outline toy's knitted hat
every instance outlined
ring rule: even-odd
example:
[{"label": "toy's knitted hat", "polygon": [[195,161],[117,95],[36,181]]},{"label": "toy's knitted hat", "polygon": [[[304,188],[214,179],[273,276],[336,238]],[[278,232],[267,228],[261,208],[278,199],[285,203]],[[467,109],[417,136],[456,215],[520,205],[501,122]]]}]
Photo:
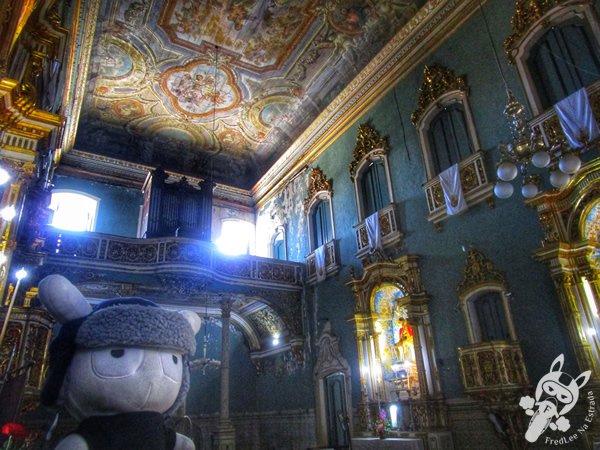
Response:
[{"label": "toy's knitted hat", "polygon": [[76,287],[63,277],[58,275],[52,275],[42,280],[39,285],[39,295],[42,302],[50,312],[62,325],[58,334],[51,344],[49,352],[49,368],[45,383],[41,393],[41,400],[44,405],[53,406],[57,404],[66,373],[76,350],[80,348],[97,348],[113,346],[140,347],[170,350],[183,354],[184,367],[182,385],[178,397],[174,404],[165,414],[169,415],[181,405],[189,388],[189,358],[196,352],[195,334],[199,325],[199,318],[195,315],[197,322],[195,327],[187,316],[178,312],[167,310],[152,302],[138,297],[117,298],[100,303],[92,311],[89,306],[85,307],[81,302],[87,303]]}]

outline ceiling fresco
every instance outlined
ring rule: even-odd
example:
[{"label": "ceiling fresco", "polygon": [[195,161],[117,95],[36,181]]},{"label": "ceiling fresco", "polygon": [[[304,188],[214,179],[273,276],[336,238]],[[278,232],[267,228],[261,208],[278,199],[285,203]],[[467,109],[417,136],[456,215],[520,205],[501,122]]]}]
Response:
[{"label": "ceiling fresco", "polygon": [[217,182],[249,190],[298,136],[386,43],[416,12],[423,0],[177,0],[162,1],[142,0],[114,0],[103,2],[96,31],[83,107],[75,144],[77,149],[138,163],[161,166],[167,170],[202,177],[212,174]]}]

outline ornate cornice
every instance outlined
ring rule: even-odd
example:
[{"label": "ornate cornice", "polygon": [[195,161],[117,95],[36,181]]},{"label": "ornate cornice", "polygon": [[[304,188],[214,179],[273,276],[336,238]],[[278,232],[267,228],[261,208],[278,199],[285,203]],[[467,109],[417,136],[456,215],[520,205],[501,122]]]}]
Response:
[{"label": "ornate cornice", "polygon": [[411,119],[414,125],[417,126],[423,114],[431,104],[436,102],[442,95],[448,92],[457,90],[465,92],[467,91],[465,76],[457,76],[453,71],[438,64],[435,64],[424,67],[423,80],[419,91],[418,106],[411,116]]},{"label": "ornate cornice", "polygon": [[82,105],[86,90],[85,90],[92,46],[99,9],[101,4],[101,0],[74,0],[73,5],[73,25],[68,46],[69,52],[64,70],[66,74],[62,113],[67,117],[63,141],[63,148],[66,153],[73,148]]},{"label": "ornate cornice", "polygon": [[429,0],[417,13],[388,43],[330,104],[290,147],[252,189],[252,194],[258,205],[264,204],[306,165],[311,163],[334,141],[353,125],[355,121],[374,105],[401,79],[411,72],[429,53],[438,44],[449,36],[458,27],[472,16],[477,10],[478,0]]},{"label": "ornate cornice", "polygon": [[[573,3],[573,0],[516,0],[515,11],[511,21],[512,29],[512,33],[504,40],[504,48],[512,64],[514,61],[514,55],[519,43],[529,30],[533,24],[539,20],[548,12],[553,8],[568,3]],[[581,0],[576,3],[585,3],[592,4],[591,0]]]},{"label": "ornate cornice", "polygon": [[458,284],[457,289],[459,296],[463,296],[476,287],[492,283],[506,285],[505,275],[496,269],[494,265],[485,255],[472,246],[467,253],[464,272],[462,281]]},{"label": "ornate cornice", "polygon": [[349,168],[351,178],[354,179],[358,165],[365,156],[375,150],[380,150],[383,154],[387,154],[389,150],[389,146],[387,137],[381,137],[378,131],[377,131],[368,124],[360,124],[356,141],[356,145],[354,150],[353,161],[350,163]]},{"label": "ornate cornice", "polygon": [[309,178],[308,192],[307,197],[304,202],[305,209],[307,209],[314,196],[318,193],[323,191],[327,191],[332,197],[333,193],[331,183],[325,176],[320,168],[312,168],[310,173]]},{"label": "ornate cornice", "polygon": [[36,108],[33,101],[21,91],[18,81],[3,77],[0,81],[0,129],[2,136],[1,146],[5,155],[10,152],[12,158],[29,160],[34,157],[37,149],[38,141],[47,137],[51,131],[56,129],[62,125],[63,121],[62,117]]}]

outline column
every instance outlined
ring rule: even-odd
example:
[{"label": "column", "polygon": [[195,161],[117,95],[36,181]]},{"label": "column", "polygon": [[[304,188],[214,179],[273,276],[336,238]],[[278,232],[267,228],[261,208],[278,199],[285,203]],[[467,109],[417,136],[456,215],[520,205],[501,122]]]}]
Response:
[{"label": "column", "polygon": [[220,371],[221,375],[220,412],[219,422],[217,427],[216,448],[219,450],[235,450],[235,430],[231,422],[229,415],[229,385],[230,353],[230,335],[229,331],[231,308],[231,298],[222,299],[221,309],[222,307],[222,350]]}]

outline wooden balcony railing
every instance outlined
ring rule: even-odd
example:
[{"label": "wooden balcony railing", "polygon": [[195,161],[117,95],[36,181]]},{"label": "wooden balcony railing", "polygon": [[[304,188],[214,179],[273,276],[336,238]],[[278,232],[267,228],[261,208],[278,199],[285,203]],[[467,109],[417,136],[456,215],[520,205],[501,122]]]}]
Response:
[{"label": "wooden balcony railing", "polygon": [[[325,243],[325,261],[326,277],[328,277],[336,274],[340,269],[338,244],[335,239]],[[315,257],[315,250],[306,257],[307,281],[309,283],[313,283],[317,281],[317,275]]]},{"label": "wooden balcony railing", "polygon": [[[398,229],[396,211],[396,205],[392,203],[378,211],[379,215],[379,229],[381,237],[381,243],[384,251],[392,247],[400,247],[401,245],[403,236]],[[355,231],[355,237],[357,248],[356,256],[362,260],[367,257],[371,250],[369,244],[366,223],[365,219],[354,227]]]},{"label": "wooden balcony railing", "polygon": [[[530,126],[539,130],[544,139],[546,146],[553,147],[564,143],[566,138],[560,125],[559,119],[554,108],[550,108],[533,119],[529,122]],[[597,81],[587,87],[588,96],[592,110],[597,121],[600,121],[600,81]]]},{"label": "wooden balcony railing", "polygon": [[[483,152],[478,151],[459,163],[459,169],[463,193],[466,203],[470,207],[484,200],[493,198],[493,183],[488,182],[483,159]],[[446,203],[439,176],[436,176],[424,184],[424,188],[426,193],[429,212],[428,221],[432,222],[436,224],[448,217]]]},{"label": "wooden balcony railing", "polygon": [[512,392],[523,389],[529,385],[529,381],[519,341],[492,341],[465,346],[458,349],[460,366],[466,394],[478,397],[493,397],[501,391]]}]

